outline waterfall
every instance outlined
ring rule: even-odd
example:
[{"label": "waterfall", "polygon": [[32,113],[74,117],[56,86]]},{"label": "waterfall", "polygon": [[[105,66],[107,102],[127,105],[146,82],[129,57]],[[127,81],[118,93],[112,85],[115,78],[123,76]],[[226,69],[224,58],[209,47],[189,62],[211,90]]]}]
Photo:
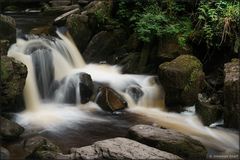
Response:
[{"label": "waterfall", "polygon": [[[194,115],[192,116],[166,112],[164,106],[164,93],[159,83],[154,76],[122,74],[121,67],[104,64],[86,64],[78,50],[72,41],[65,35],[69,34],[56,31],[60,38],[32,36],[26,36],[25,39],[18,39],[16,44],[11,47],[7,55],[13,57],[26,65],[28,69],[28,74],[24,90],[24,94],[26,105],[26,110],[18,114],[17,122],[26,127],[35,128],[42,128],[50,130],[58,131],[63,128],[86,121],[104,121],[104,119],[89,116],[88,112],[100,110],[96,103],[90,102],[84,105],[80,103],[79,79],[77,74],[84,72],[89,74],[94,82],[107,84],[125,98],[128,103],[128,107],[127,111],[135,113],[152,120],[160,125],[167,128],[171,128],[188,135],[199,140],[205,144],[223,150],[231,150],[235,151],[239,149],[239,136],[229,131],[210,128],[202,125],[201,121]],[[138,101],[131,96],[127,88],[133,86],[137,86],[141,89],[143,93]],[[67,103],[74,100],[74,104]]]}]

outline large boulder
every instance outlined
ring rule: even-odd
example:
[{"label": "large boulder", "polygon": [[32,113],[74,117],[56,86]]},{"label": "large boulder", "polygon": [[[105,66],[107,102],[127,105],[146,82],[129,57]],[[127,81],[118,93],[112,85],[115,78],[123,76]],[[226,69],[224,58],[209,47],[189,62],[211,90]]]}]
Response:
[{"label": "large boulder", "polygon": [[0,40],[9,40],[11,44],[15,42],[16,42],[16,23],[14,19],[12,17],[8,16],[7,16],[0,14]]},{"label": "large boulder", "polygon": [[88,43],[93,35],[93,31],[91,29],[89,25],[89,18],[87,15],[71,14],[67,19],[66,25],[73,39],[77,46],[81,53],[82,52],[83,52],[87,46]]},{"label": "large boulder", "polygon": [[118,93],[112,89],[108,87],[100,87],[96,97],[95,102],[104,110],[113,112],[114,111],[120,110],[126,108],[128,105],[126,100]]},{"label": "large boulder", "polygon": [[188,136],[182,134],[173,130],[168,129],[164,129],[147,125],[138,125],[131,127],[129,131],[129,136],[130,138],[145,144],[156,148],[165,151],[175,154],[185,159],[202,159],[206,158],[207,151],[203,145],[198,141],[193,139]]},{"label": "large boulder", "polygon": [[95,142],[93,145],[79,148],[72,148],[70,152],[74,155],[74,159],[88,160],[91,159],[91,160],[104,159],[108,160],[113,159],[119,159],[136,160],[136,159],[140,160],[140,159],[144,160],[149,159],[159,159],[157,160],[163,159],[167,160],[172,159],[176,160],[181,158],[173,154],[162,151],[156,149],[137,142],[126,138],[112,138],[114,139],[109,139],[101,141]]},{"label": "large boulder", "polygon": [[180,104],[189,106],[192,105],[197,102],[197,96],[203,88],[204,74],[202,70],[202,65],[201,63],[196,57],[188,55],[182,55],[170,62],[166,62],[160,65],[159,68],[159,77],[160,81],[164,88],[166,95],[165,99],[166,103],[166,105],[170,106]]},{"label": "large boulder", "polygon": [[27,159],[55,159],[56,156],[61,153],[61,152],[60,148],[47,139],[43,137],[39,136],[35,136],[37,137],[32,137],[28,139],[25,140],[23,145],[24,149],[29,155],[28,154]]},{"label": "large boulder", "polygon": [[227,128],[228,127],[239,129],[240,127],[240,122],[239,118],[240,114],[240,103],[239,99],[240,95],[240,60],[238,59],[234,59],[230,62],[225,64],[224,73],[225,71],[224,88],[224,124]]},{"label": "large boulder", "polygon": [[20,126],[20,125],[5,118],[1,117],[0,118],[1,125],[0,126],[1,131],[0,135],[1,133],[1,138],[4,139],[15,139],[19,137],[24,131],[24,128]]},{"label": "large boulder", "polygon": [[122,45],[126,38],[126,34],[125,34],[124,30],[118,29],[117,30],[111,31],[102,31],[98,33],[92,38],[83,54],[84,57],[87,62],[95,62],[106,61],[108,62],[110,57],[114,54],[114,51]]},{"label": "large boulder", "polygon": [[24,89],[25,82],[27,75],[27,67],[23,64],[16,60],[12,58],[4,56],[1,56],[1,87],[0,85],[1,93],[1,99],[0,103],[1,107],[1,111],[19,111],[23,109],[24,109],[23,89]]},{"label": "large boulder", "polygon": [[198,115],[202,121],[204,125],[209,125],[221,119],[222,119],[223,111],[223,107],[220,103],[218,104],[212,103],[210,98],[204,98],[202,94],[199,94],[198,97],[198,102],[196,104],[196,111]]}]

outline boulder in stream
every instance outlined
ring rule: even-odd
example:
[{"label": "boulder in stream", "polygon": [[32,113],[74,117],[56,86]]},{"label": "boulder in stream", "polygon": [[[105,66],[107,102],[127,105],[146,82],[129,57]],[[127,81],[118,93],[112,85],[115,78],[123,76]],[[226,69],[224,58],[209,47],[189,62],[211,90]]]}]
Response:
[{"label": "boulder in stream", "polygon": [[203,145],[198,141],[193,139],[188,136],[175,131],[170,129],[165,129],[148,125],[135,125],[129,129],[129,137],[139,142],[167,152],[175,154],[185,159],[205,159],[207,154],[207,151]]},{"label": "boulder in stream", "polygon": [[240,89],[240,60],[238,59],[234,59],[230,62],[225,64],[224,73],[225,73],[224,86],[224,125],[227,127],[239,129],[240,127],[240,122],[239,118],[240,114]]},{"label": "boulder in stream", "polygon": [[92,79],[90,75],[86,73],[80,73],[79,77],[80,79],[79,87],[80,91],[80,99],[82,104],[84,104],[90,101],[91,97],[93,94],[93,88],[94,88]]},{"label": "boulder in stream", "polygon": [[126,108],[128,105],[126,100],[118,93],[112,89],[108,87],[100,87],[97,95],[95,101],[103,110],[110,111],[112,112]]},{"label": "boulder in stream", "polygon": [[199,94],[198,98],[198,102],[196,104],[196,111],[198,115],[202,121],[204,125],[208,125],[208,126],[213,123],[217,121],[222,119],[223,110],[223,106],[220,104],[212,104],[203,98],[202,94]]},{"label": "boulder in stream", "polygon": [[61,152],[60,148],[47,139],[43,137],[39,136],[35,136],[25,140],[24,142],[24,146],[23,146],[25,151],[30,154],[27,157],[27,159],[57,159],[55,158],[58,154],[62,153]]},{"label": "boulder in stream", "polygon": [[202,70],[202,64],[196,57],[188,55],[182,55],[170,62],[166,62],[160,65],[159,68],[159,77],[161,84],[162,84],[166,94],[165,101],[166,101],[166,105],[171,106],[178,104],[190,106],[197,102],[197,97],[199,92],[200,93],[203,88],[204,74]]},{"label": "boulder in stream", "polygon": [[87,160],[92,159],[90,160],[106,159],[110,160],[111,159],[122,159],[133,160],[140,159],[144,160],[149,159],[155,159],[162,160],[160,159],[169,160],[173,160],[181,159],[181,158],[175,155],[150,147],[132,140],[125,138],[112,138],[114,139],[109,139],[101,141],[96,142],[92,145],[79,148],[73,148],[72,147],[71,152],[74,158],[72,159]]},{"label": "boulder in stream", "polygon": [[24,109],[24,106],[23,91],[27,75],[27,67],[23,64],[21,62],[17,61],[13,58],[12,58],[5,56],[1,56],[1,84],[0,88],[1,92],[1,97],[0,106],[1,106],[0,110],[4,112],[6,111],[11,112],[19,111]]},{"label": "boulder in stream", "polygon": [[3,117],[0,117],[0,125],[1,123],[0,127],[1,131],[0,135],[1,133],[1,138],[4,139],[10,140],[18,138],[24,131],[24,128],[18,124]]}]

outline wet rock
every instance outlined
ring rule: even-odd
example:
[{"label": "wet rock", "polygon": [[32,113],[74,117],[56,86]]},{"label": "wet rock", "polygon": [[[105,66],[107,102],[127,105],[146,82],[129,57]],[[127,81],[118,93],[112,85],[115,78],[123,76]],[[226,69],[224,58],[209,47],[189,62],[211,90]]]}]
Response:
[{"label": "wet rock", "polygon": [[132,127],[131,127],[129,131],[129,136],[130,138],[145,144],[156,148],[165,151],[175,154],[185,159],[202,159],[206,158],[207,151],[203,145],[198,141],[193,139],[188,136],[182,134],[173,130],[168,129],[164,129],[152,126],[146,125],[136,125]]},{"label": "wet rock", "polygon": [[46,5],[45,5],[43,9],[43,15],[58,15],[68,12],[77,8],[78,8],[78,5],[62,6],[56,6],[50,7]]},{"label": "wet rock", "polygon": [[87,62],[93,62],[108,61],[109,57],[114,54],[115,49],[121,47],[121,46],[126,38],[125,32],[122,30],[115,30],[113,31],[102,31],[98,33],[92,38],[83,54],[83,55]]},{"label": "wet rock", "polygon": [[9,160],[10,159],[10,155],[9,151],[5,148],[1,146],[0,153],[1,151],[0,155],[0,159],[3,160]]},{"label": "wet rock", "polygon": [[51,5],[52,6],[57,6],[55,7],[60,6],[66,6],[71,4],[71,0],[52,0],[49,2]]},{"label": "wet rock", "polygon": [[196,104],[196,111],[202,121],[204,125],[209,125],[221,119],[223,114],[223,106],[220,104],[213,104],[209,103],[212,101],[205,101],[200,98],[201,94],[200,93],[198,100],[198,102]]},{"label": "wet rock", "polygon": [[47,35],[52,34],[54,29],[53,28],[52,26],[44,26],[40,27],[34,28],[30,31],[30,34],[39,35]]},{"label": "wet rock", "polygon": [[0,40],[0,54],[1,56],[6,55],[7,55],[8,50],[10,46],[10,44],[9,40]]},{"label": "wet rock", "polygon": [[24,140],[24,150],[28,152],[29,153],[30,153],[38,151],[46,151],[46,150],[50,151],[59,152],[61,151],[59,147],[54,144],[46,138],[45,138],[41,136],[34,136],[36,137],[32,137],[28,139]]},{"label": "wet rock", "polygon": [[47,139],[43,137],[39,136],[35,136],[37,137],[32,137],[24,141],[24,146],[23,146],[25,151],[29,154],[26,159],[39,159],[43,160],[48,159],[56,159],[57,155],[60,155],[61,151],[60,148]]},{"label": "wet rock", "polygon": [[110,111],[115,111],[123,109],[127,107],[128,105],[127,103],[122,96],[112,89],[108,87],[100,87],[97,95],[95,101],[103,110]]},{"label": "wet rock", "polygon": [[230,62],[225,64],[224,73],[225,73],[224,86],[224,124],[227,128],[228,127],[239,129],[240,127],[240,122],[239,117],[240,111],[240,103],[239,99],[240,95],[240,60],[238,59],[234,59]]},{"label": "wet rock", "polygon": [[80,91],[81,98],[79,99],[81,99],[81,103],[84,104],[90,101],[91,97],[93,93],[93,83],[92,79],[90,75],[86,73],[80,73],[79,77],[80,79],[79,87]]},{"label": "wet rock", "polygon": [[76,14],[81,11],[79,10],[81,9],[77,8],[73,10],[72,10],[61,15],[54,19],[54,23],[53,24],[57,26],[65,26],[68,16],[70,16],[72,14]]},{"label": "wet rock", "polygon": [[1,117],[0,116],[1,124],[0,122],[1,126],[0,124],[1,132],[1,138],[6,139],[15,139],[19,137],[24,131],[24,128],[20,126],[20,125],[5,118]]},{"label": "wet rock", "polygon": [[9,40],[9,41],[11,44],[15,42],[16,42],[16,23],[14,19],[12,17],[8,16],[7,16],[0,14],[0,40]]},{"label": "wet rock", "polygon": [[75,14],[71,14],[67,19],[66,25],[73,39],[77,46],[81,53],[82,52],[83,52],[87,46],[88,43],[93,35],[93,33],[88,23],[89,19],[88,20],[88,16],[84,15]]},{"label": "wet rock", "polygon": [[167,105],[170,106],[178,104],[190,106],[197,102],[197,96],[203,88],[204,73],[202,70],[202,65],[201,63],[196,57],[188,55],[182,55],[170,62],[166,62],[160,65],[159,68],[159,74],[158,74],[160,81],[162,84],[165,90],[166,94],[165,100]]},{"label": "wet rock", "polygon": [[83,7],[90,3],[91,2],[95,0],[78,0],[78,4]]},{"label": "wet rock", "polygon": [[1,111],[6,112],[4,111],[9,111],[13,112],[23,110],[24,106],[23,91],[27,75],[27,68],[25,65],[14,59],[6,56],[1,56],[1,84],[0,88],[1,92],[1,99],[0,103],[1,107]]},{"label": "wet rock", "polygon": [[139,102],[138,101],[143,95],[144,94],[143,91],[142,91],[140,86],[136,85],[131,85],[127,87],[125,92],[129,94],[131,96],[135,103]]},{"label": "wet rock", "polygon": [[135,74],[139,73],[138,66],[139,63],[138,63],[140,59],[140,53],[138,52],[129,52],[131,53],[126,53],[120,57],[116,57],[118,58],[117,64],[122,66],[122,69],[123,73],[137,73]]},{"label": "wet rock", "polygon": [[126,159],[130,160],[141,159],[172,159],[176,160],[177,159],[181,159],[181,158],[173,154],[162,151],[156,149],[137,142],[126,138],[116,138],[112,139],[109,139],[101,141],[95,142],[93,145],[80,148],[72,148],[70,152],[74,155],[74,159],[88,160],[89,159],[93,160],[102,159]]}]

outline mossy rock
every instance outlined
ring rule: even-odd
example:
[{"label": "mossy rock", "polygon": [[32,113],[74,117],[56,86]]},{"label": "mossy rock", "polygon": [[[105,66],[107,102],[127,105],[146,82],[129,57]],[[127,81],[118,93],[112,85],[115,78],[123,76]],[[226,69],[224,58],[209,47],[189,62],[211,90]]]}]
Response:
[{"label": "mossy rock", "polygon": [[23,109],[24,107],[23,93],[25,82],[27,75],[27,67],[23,64],[17,61],[12,58],[5,56],[1,56],[1,104],[1,111],[19,111]]},{"label": "mossy rock", "polygon": [[202,64],[196,57],[189,55],[182,55],[170,62],[166,62],[160,65],[159,68],[159,78],[165,90],[166,94],[166,104],[169,105],[177,104],[188,105],[193,105],[197,100],[197,96],[203,88],[204,73],[202,70]]}]

